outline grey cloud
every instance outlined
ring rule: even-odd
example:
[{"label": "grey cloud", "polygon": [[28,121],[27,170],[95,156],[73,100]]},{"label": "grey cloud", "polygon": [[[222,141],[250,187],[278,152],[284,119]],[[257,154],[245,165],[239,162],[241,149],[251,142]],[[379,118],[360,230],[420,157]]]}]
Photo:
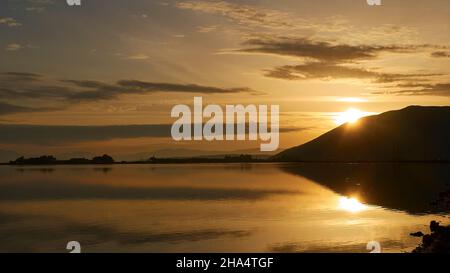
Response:
[{"label": "grey cloud", "polygon": [[98,141],[115,139],[128,138],[151,137],[170,137],[171,125],[167,124],[153,125],[127,125],[105,126],[55,126],[33,125],[12,125],[4,124],[0,126],[0,142],[5,143],[12,143],[49,144],[72,143],[88,141]]},{"label": "grey cloud", "polygon": [[15,72],[4,72],[0,74],[0,99],[6,101],[10,100],[29,99],[49,99],[47,98],[61,99],[73,93],[78,92],[75,88],[59,84],[59,85],[49,80],[42,75],[33,73]]},{"label": "grey cloud", "polygon": [[[24,99],[37,101],[46,104],[50,103],[58,105],[57,108],[62,109],[76,103],[85,102],[115,99],[123,95],[141,95],[150,94],[158,92],[183,93],[216,94],[230,94],[247,93],[251,95],[260,95],[264,93],[245,87],[224,88],[195,84],[187,84],[156,82],[152,82],[133,80],[119,80],[113,83],[109,83],[100,81],[67,79],[69,80],[53,80],[40,74],[17,72],[4,72],[0,74],[0,100],[4,105],[15,104],[19,101]],[[33,109],[18,105],[14,108],[13,106],[6,106],[0,114],[8,114],[9,112],[18,111],[25,112]],[[46,108],[40,108],[39,111],[44,111]]]},{"label": "grey cloud", "polygon": [[114,99],[122,95],[133,94],[148,94],[158,92],[189,93],[214,94],[225,94],[248,93],[254,95],[263,94],[248,87],[225,88],[195,84],[187,84],[156,82],[152,82],[133,80],[119,80],[114,83],[108,83],[99,81],[85,80],[75,80],[71,79],[65,80],[55,81],[38,74],[14,72],[5,72],[0,74],[0,99],[7,100],[15,100],[24,98],[35,99],[56,99],[66,103],[73,103],[77,101],[93,101]]},{"label": "grey cloud", "polygon": [[409,52],[417,48],[414,46],[398,46],[394,45],[390,46],[353,45],[339,44],[334,44],[324,41],[315,41],[305,38],[282,38],[268,39],[251,39],[244,43],[249,48],[239,49],[238,52],[255,53],[261,53],[288,56],[307,58],[325,62],[349,62],[361,60],[373,59],[383,52]]},{"label": "grey cloud", "polygon": [[[434,45],[392,45],[388,46],[374,45],[357,45],[341,44],[324,41],[317,41],[305,38],[298,38],[279,37],[275,38],[261,38],[251,39],[244,43],[247,47],[237,50],[238,52],[270,54],[302,58],[305,63],[297,65],[286,65],[264,70],[265,76],[275,78],[287,80],[305,80],[316,79],[321,80],[344,79],[366,79],[377,85],[383,86],[389,90],[383,93],[414,95],[422,94],[433,95],[447,95],[448,91],[447,85],[442,83],[430,84],[426,84],[438,76],[444,76],[444,74],[432,73],[387,73],[374,69],[368,69],[356,66],[361,61],[379,58],[381,54],[385,52],[394,53],[412,53],[427,49],[446,49],[446,47]],[[387,84],[397,86],[409,83],[421,83],[416,89],[397,91]],[[437,51],[431,54],[435,57],[448,57],[448,51]]]},{"label": "grey cloud", "polygon": [[438,83],[434,84],[416,83],[406,83],[404,84],[400,84],[396,85],[397,90],[382,91],[378,92],[372,92],[375,94],[383,94],[404,95],[422,95],[439,96],[450,97],[450,83]]},{"label": "grey cloud", "polygon": [[32,109],[30,108],[19,106],[14,105],[6,103],[0,102],[0,115],[10,114],[14,113],[27,112],[31,112]]},{"label": "grey cloud", "polygon": [[[156,138],[167,138],[171,137],[171,130],[172,124],[135,125],[121,125],[99,126],[61,126],[39,125],[22,125],[0,124],[0,142],[12,144],[34,144],[53,145],[91,141],[100,141],[116,139],[123,139],[149,137]],[[301,127],[283,127],[278,130],[282,133],[287,133],[300,131],[310,129]]]},{"label": "grey cloud", "polygon": [[288,80],[298,80],[319,79],[323,80],[332,79],[368,79],[376,83],[391,83],[413,79],[417,81],[421,79],[426,80],[430,77],[437,76],[441,76],[441,74],[425,74],[427,73],[418,74],[382,73],[373,71],[358,67],[353,67],[322,62],[309,62],[301,65],[288,65],[275,68],[271,70],[266,70],[266,76],[276,78]]},{"label": "grey cloud", "polygon": [[350,78],[372,78],[377,76],[377,73],[366,70],[365,69],[348,67],[344,66],[319,62],[311,62],[300,65],[296,65],[290,66],[290,65],[278,67],[272,70],[267,70],[266,76],[271,77],[283,79],[293,80],[310,79],[321,79]]},{"label": "grey cloud", "polygon": [[40,80],[43,76],[39,74],[22,72],[2,72],[4,73],[0,73],[0,75],[2,78],[2,80],[15,81],[35,81]]},{"label": "grey cloud", "polygon": [[409,82],[413,80],[413,81],[420,82],[425,82],[430,81],[432,77],[442,76],[445,74],[429,73],[418,73],[412,74],[390,73],[378,73],[375,80],[373,81],[376,83],[388,83]]},{"label": "grey cloud", "polygon": [[39,85],[19,85],[15,87],[11,86],[6,87],[0,87],[0,99],[8,100],[27,99],[35,99],[40,100],[45,99],[49,99],[66,100],[66,98],[70,96],[78,93],[78,91],[74,89],[63,86]]},{"label": "grey cloud", "polygon": [[440,58],[450,58],[450,52],[442,51],[438,51],[431,53],[432,58],[433,57]]},{"label": "grey cloud", "polygon": [[142,82],[142,81],[123,80],[118,82],[119,86],[130,88],[147,91],[161,91],[184,92],[211,93],[234,93],[249,92],[253,92],[253,90],[247,87],[241,88],[231,88],[227,89],[208,86],[203,86],[195,84],[182,85],[178,84],[166,83]]},{"label": "grey cloud", "polygon": [[222,88],[192,84],[160,83],[162,82],[149,82],[134,80],[119,80],[114,85],[96,81],[87,81],[65,80],[66,83],[71,83],[79,87],[85,88],[90,90],[79,92],[66,97],[71,100],[100,100],[111,99],[123,94],[142,94],[158,92],[198,93],[209,94],[250,93],[256,94],[256,91],[246,87],[236,88]]},{"label": "grey cloud", "polygon": [[[20,106],[15,105],[7,103],[1,102],[0,103],[0,115],[4,115],[18,113],[38,112],[43,112],[55,110],[54,108],[36,108]],[[0,91],[1,93],[1,89]]]},{"label": "grey cloud", "polygon": [[[279,127],[279,132],[282,133],[300,132],[303,131],[313,129],[313,127],[281,127],[280,129]],[[268,128],[269,130],[272,128]]]}]

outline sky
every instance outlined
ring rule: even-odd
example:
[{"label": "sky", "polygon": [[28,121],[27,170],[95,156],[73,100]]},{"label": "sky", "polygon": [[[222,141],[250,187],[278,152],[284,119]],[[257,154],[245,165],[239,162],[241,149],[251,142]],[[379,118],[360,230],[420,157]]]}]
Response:
[{"label": "sky", "polygon": [[260,143],[247,141],[233,142],[175,142],[170,136],[170,126],[175,120],[169,115],[173,106],[179,104],[193,105],[194,96],[202,96],[205,104],[280,105],[280,149],[300,145],[336,127],[336,117],[352,107],[367,115],[403,108],[410,105],[450,105],[450,2],[446,0],[425,1],[421,0],[402,1],[384,0],[382,6],[368,6],[365,0],[319,1],[292,0],[201,1],[133,0],[83,0],[80,7],[69,7],[64,0],[1,0],[0,6],[0,150],[27,156],[45,154],[70,156],[108,153],[124,159],[162,149],[192,149],[204,151],[232,151],[259,148]]}]

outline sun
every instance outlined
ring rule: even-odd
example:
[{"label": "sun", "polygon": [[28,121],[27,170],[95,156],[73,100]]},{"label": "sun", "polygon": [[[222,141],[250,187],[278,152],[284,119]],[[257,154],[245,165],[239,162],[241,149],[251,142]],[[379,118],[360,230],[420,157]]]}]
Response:
[{"label": "sun", "polygon": [[351,108],[344,112],[342,112],[337,114],[334,120],[337,125],[341,125],[345,123],[351,123],[349,124],[355,123],[361,118],[367,115],[365,113],[358,109],[354,108]]}]

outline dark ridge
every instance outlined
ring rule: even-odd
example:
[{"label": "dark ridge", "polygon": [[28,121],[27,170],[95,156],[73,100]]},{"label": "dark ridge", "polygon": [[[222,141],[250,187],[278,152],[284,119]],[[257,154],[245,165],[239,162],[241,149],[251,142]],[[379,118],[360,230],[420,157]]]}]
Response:
[{"label": "dark ridge", "polygon": [[436,107],[410,106],[401,110],[385,112],[379,115],[362,118],[355,124],[345,124],[324,134],[308,143],[287,150],[272,157],[272,161],[301,162],[420,162],[450,162],[450,106]]}]

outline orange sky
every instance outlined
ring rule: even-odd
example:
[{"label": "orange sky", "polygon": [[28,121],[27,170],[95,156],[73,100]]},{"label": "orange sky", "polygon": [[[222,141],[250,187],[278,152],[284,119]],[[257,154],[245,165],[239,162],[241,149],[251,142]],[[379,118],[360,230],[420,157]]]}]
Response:
[{"label": "orange sky", "polygon": [[[369,7],[364,0],[280,1],[85,1],[81,7],[69,7],[62,1],[35,1],[21,0],[0,2],[0,134],[11,134],[6,125],[84,125],[88,126],[150,124],[171,124],[170,109],[177,104],[192,104],[194,96],[202,96],[205,104],[280,104],[280,127],[287,129],[281,135],[281,149],[303,143],[335,127],[335,115],[354,107],[369,115],[412,105],[450,105],[450,2],[446,0],[426,1],[385,1],[381,7]],[[174,142],[169,137],[127,136],[113,136],[100,139],[73,138],[69,141],[43,142],[32,141],[34,127],[30,129],[30,139],[18,141],[11,137],[0,137],[0,149],[25,154],[109,153],[118,155],[143,153],[161,149],[192,149],[230,151],[260,147],[257,142]]]}]

